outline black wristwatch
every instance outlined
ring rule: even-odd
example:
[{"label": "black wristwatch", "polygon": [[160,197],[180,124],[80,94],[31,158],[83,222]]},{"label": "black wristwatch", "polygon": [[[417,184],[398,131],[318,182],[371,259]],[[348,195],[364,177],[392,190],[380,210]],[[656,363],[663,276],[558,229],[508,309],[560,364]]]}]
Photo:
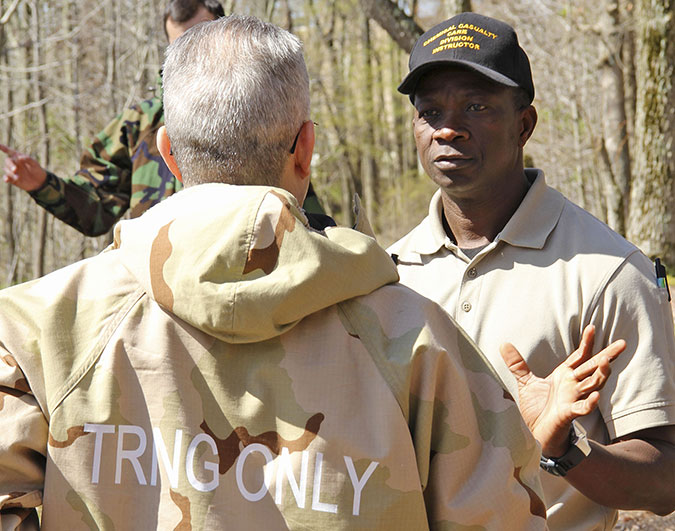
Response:
[{"label": "black wristwatch", "polygon": [[570,446],[567,452],[559,458],[548,458],[541,455],[540,462],[540,467],[551,474],[557,476],[565,476],[569,470],[581,462],[584,458],[590,454],[591,448],[586,435],[586,432],[582,426],[573,421],[570,431]]}]

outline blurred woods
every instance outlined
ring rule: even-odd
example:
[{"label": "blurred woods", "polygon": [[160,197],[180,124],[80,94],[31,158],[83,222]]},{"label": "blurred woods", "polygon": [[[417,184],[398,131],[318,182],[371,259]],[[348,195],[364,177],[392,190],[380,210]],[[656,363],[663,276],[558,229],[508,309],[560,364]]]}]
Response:
[{"label": "blurred woods", "polygon": [[[313,119],[319,124],[312,181],[324,208],[342,224],[352,223],[352,195],[359,192],[382,245],[390,244],[424,217],[433,187],[418,165],[411,129],[412,108],[408,99],[395,90],[407,67],[407,52],[421,31],[460,11],[469,9],[507,21],[515,26],[533,67],[539,124],[526,150],[526,163],[545,170],[549,183],[633,241],[647,253],[675,266],[675,219],[673,215],[675,167],[675,21],[673,0],[606,1],[492,0],[224,0],[226,12],[250,13],[274,22],[297,34],[304,41],[312,85]],[[0,0],[0,141],[36,157],[42,166],[67,177],[77,170],[81,152],[110,119],[129,104],[151,97],[166,42],[161,21],[165,0]],[[0,181],[0,286],[27,280],[103,250],[111,236],[87,238],[41,210],[26,193]]]}]

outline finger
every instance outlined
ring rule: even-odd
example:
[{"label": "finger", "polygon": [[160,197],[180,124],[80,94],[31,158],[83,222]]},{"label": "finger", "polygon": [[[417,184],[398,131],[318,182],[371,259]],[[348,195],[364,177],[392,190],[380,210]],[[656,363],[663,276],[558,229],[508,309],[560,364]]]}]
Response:
[{"label": "finger", "polygon": [[[613,359],[610,355],[598,354],[588,364],[578,369],[580,373],[584,370],[588,371],[594,364],[596,368],[591,372],[587,372],[588,376],[580,380],[577,386],[577,392],[582,396],[591,392],[602,389],[610,376],[612,371],[610,365]],[[618,344],[614,346],[620,353],[626,345]]]},{"label": "finger", "polygon": [[4,152],[6,154],[11,157],[16,156],[17,152],[11,148],[3,144],[0,144],[0,151]]},{"label": "finger", "polygon": [[592,373],[601,365],[608,364],[618,357],[626,349],[626,342],[623,340],[617,340],[599,352],[590,359],[577,367],[574,371],[574,375],[578,380],[582,380]]},{"label": "finger", "polygon": [[622,340],[617,340],[612,343],[598,354],[603,354],[609,357],[610,362],[617,358],[620,354],[624,352],[627,346],[626,340],[620,339]]},{"label": "finger", "polygon": [[600,393],[595,391],[585,399],[574,402],[571,407],[571,411],[576,416],[573,418],[586,415],[590,413],[595,410],[599,403]]},{"label": "finger", "polygon": [[593,385],[594,381],[598,374],[605,375],[608,377],[611,372],[608,357],[601,356],[603,357],[595,357],[587,362],[583,365],[575,370],[573,374],[576,380],[579,382],[578,389],[582,389]]},{"label": "finger", "polygon": [[608,362],[606,362],[598,366],[596,370],[589,376],[579,383],[577,387],[577,391],[579,394],[579,399],[587,395],[593,391],[598,391],[603,388],[608,379],[611,374],[611,369]]},{"label": "finger", "polygon": [[579,346],[567,359],[564,363],[569,367],[574,368],[591,357],[595,334],[595,326],[589,323],[582,332],[582,337]]},{"label": "finger", "polygon": [[517,380],[526,380],[530,378],[532,374],[526,362],[522,357],[517,349],[510,343],[504,343],[499,348],[503,360],[511,372]]}]

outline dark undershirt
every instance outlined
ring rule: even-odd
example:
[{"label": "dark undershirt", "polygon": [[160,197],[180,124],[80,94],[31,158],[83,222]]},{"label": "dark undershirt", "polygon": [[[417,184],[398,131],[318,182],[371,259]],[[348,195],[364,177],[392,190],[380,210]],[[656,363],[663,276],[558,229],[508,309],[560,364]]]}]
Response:
[{"label": "dark undershirt", "polygon": [[473,259],[477,254],[487,246],[487,244],[485,245],[473,248],[466,249],[462,248],[461,250],[469,259]]}]

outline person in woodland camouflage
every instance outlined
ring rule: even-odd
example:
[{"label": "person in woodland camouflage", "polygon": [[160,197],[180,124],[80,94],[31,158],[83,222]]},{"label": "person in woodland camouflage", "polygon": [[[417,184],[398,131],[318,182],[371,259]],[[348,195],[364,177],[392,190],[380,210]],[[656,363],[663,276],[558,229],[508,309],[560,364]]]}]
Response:
[{"label": "person in woodland camouflage", "polygon": [[[315,130],[310,117],[308,76],[299,40],[284,30],[252,17],[233,16],[196,26],[168,47],[164,70],[166,125],[158,131],[158,148],[171,171],[185,183],[187,189],[148,210],[144,216],[116,224],[113,244],[105,252],[33,281],[0,291],[0,520],[4,530],[37,526],[34,508],[43,504],[41,523],[47,529],[325,529],[412,530],[459,528],[509,530],[545,529],[546,523],[538,475],[539,449],[515,407],[482,354],[439,306],[397,283],[396,266],[374,238],[348,228],[312,229],[300,206],[308,189]],[[603,375],[590,368],[591,388],[602,384]],[[588,359],[587,344],[578,354]]]},{"label": "person in woodland camouflage", "polygon": [[[162,101],[162,77],[158,75],[154,96],[125,110],[109,123],[83,154],[78,171],[71,178],[62,178],[42,168],[35,159],[1,144],[0,149],[8,155],[4,167],[4,180],[28,192],[36,203],[64,222],[86,235],[95,236],[107,233],[128,209],[132,218],[139,216],[149,208],[182,188],[181,184],[171,173],[156,149],[156,133],[164,121]],[[169,44],[194,24],[224,16],[223,6],[216,0],[172,0],[165,9],[163,19],[165,32]],[[310,212],[319,214],[323,212],[313,191],[304,207]]]}]

